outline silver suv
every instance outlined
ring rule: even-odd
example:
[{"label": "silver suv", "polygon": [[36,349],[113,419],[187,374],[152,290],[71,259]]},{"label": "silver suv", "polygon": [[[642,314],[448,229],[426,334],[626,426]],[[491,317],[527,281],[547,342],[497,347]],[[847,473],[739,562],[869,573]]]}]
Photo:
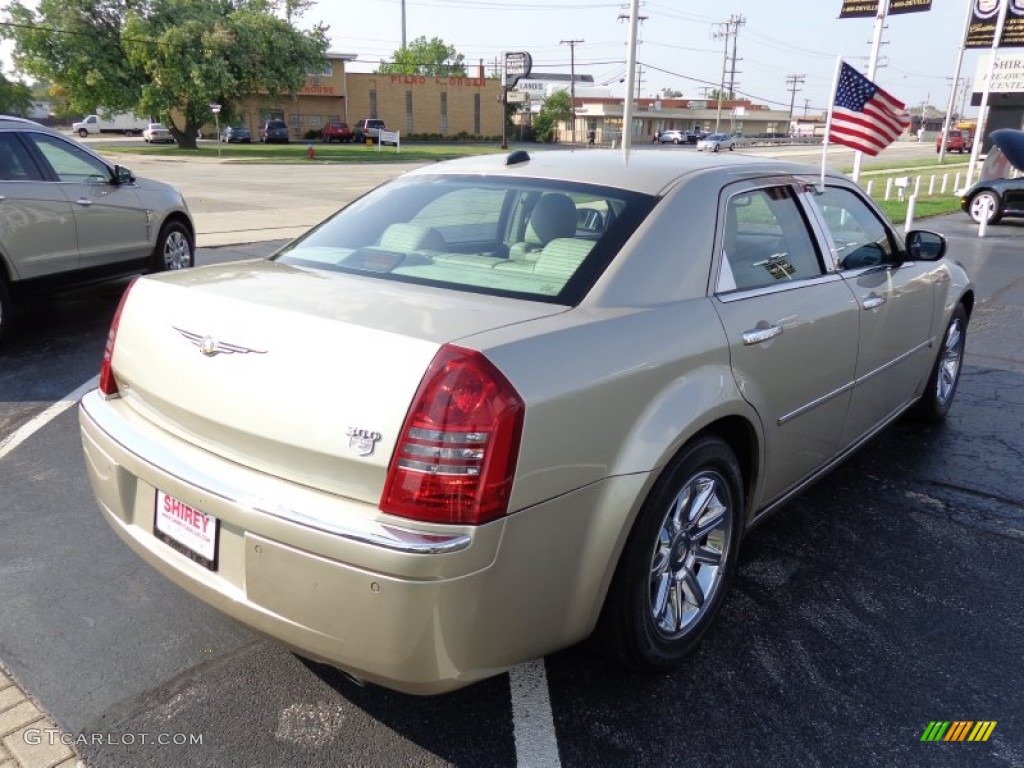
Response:
[{"label": "silver suv", "polygon": [[188,268],[194,264],[195,229],[184,199],[178,190],[167,184],[135,177],[127,168],[110,163],[73,140],[35,122],[0,115],[0,338],[10,324],[13,305],[26,295],[134,273]]},{"label": "silver suv", "polygon": [[353,137],[355,142],[362,142],[369,138],[376,142],[379,140],[379,134],[381,130],[387,130],[384,120],[376,118],[365,118],[358,121],[353,128]]}]

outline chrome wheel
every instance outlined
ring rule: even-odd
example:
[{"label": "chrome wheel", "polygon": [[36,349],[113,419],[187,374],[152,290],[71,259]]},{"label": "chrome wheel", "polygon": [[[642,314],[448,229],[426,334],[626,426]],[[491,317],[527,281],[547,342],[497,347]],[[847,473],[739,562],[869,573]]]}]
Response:
[{"label": "chrome wheel", "polygon": [[993,223],[999,219],[999,206],[997,198],[995,194],[986,190],[975,195],[971,200],[969,204],[969,213],[973,221],[980,223],[983,220]]},{"label": "chrome wheel", "polygon": [[666,639],[674,639],[685,633],[714,599],[722,582],[732,531],[732,513],[728,506],[730,497],[724,478],[715,471],[703,471],[691,478],[673,499],[661,525],[651,562],[649,611],[651,618],[658,633]]},{"label": "chrome wheel", "polygon": [[938,375],[936,376],[935,393],[937,404],[941,407],[947,407],[950,401],[955,393],[962,363],[964,348],[964,339],[963,328],[959,317],[954,316],[947,330],[938,362]]},{"label": "chrome wheel", "polygon": [[186,234],[179,229],[172,229],[166,236],[163,247],[163,264],[165,270],[177,270],[189,268],[192,262],[192,256],[190,244]]}]

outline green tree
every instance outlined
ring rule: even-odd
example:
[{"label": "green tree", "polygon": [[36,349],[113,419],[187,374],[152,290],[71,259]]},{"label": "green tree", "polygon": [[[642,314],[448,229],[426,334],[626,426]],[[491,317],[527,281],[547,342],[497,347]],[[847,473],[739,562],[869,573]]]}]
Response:
[{"label": "green tree", "polygon": [[557,128],[559,123],[568,123],[572,117],[572,100],[568,91],[560,90],[549,95],[544,102],[534,122],[535,134],[538,140],[547,143],[558,141]]},{"label": "green tree", "polygon": [[395,50],[390,63],[382,61],[377,71],[381,74],[400,75],[418,75],[438,77],[465,77],[464,55],[458,53],[453,46],[445,44],[442,39],[435,37],[428,41],[425,36],[420,36],[406,46]]},{"label": "green tree", "polygon": [[32,91],[28,86],[21,82],[8,80],[4,75],[0,73],[0,114],[19,115],[25,116],[31,107]]},{"label": "green tree", "polygon": [[661,94],[662,98],[668,99],[673,98],[680,98],[684,95],[680,91],[670,88],[664,88]]},{"label": "green tree", "polygon": [[305,81],[306,73],[322,69],[327,42],[325,28],[319,25],[308,32],[299,31],[274,14],[269,0],[152,0],[143,4],[134,0],[41,0],[35,12],[17,0],[6,8],[15,26],[7,26],[3,34],[15,41],[14,61],[24,72],[51,81],[67,97],[70,108],[83,113],[99,108],[112,111],[132,110],[139,114],[156,116],[166,123],[181,147],[194,148],[197,128],[212,120],[209,103],[229,105],[255,93],[294,93]]}]

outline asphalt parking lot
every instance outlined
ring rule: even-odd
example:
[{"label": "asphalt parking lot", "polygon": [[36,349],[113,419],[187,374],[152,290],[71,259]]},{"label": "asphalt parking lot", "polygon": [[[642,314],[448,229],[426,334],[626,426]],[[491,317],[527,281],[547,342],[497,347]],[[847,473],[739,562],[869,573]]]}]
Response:
[{"label": "asphalt parking lot", "polygon": [[[745,542],[738,577],[716,625],[686,668],[672,675],[638,676],[617,671],[583,645],[453,694],[426,700],[353,684],[333,669],[305,661],[191,598],[146,566],[119,542],[99,516],[84,474],[75,410],[69,408],[0,458],[0,660],[77,743],[89,766],[423,766],[1024,765],[1024,610],[1024,488],[1019,481],[1024,436],[1024,222],[993,227],[982,241],[963,215],[918,223],[943,232],[976,281],[979,302],[970,326],[964,373],[951,417],[941,428],[899,421],[828,477],[750,534]],[[77,291],[34,309],[29,327],[14,336],[0,358],[0,442],[94,376],[122,283]],[[921,734],[933,720],[998,721],[985,743],[921,743]],[[368,183],[336,167],[322,179],[333,209]],[[282,241],[200,250],[199,264],[264,255]],[[237,194],[241,205],[274,205],[262,178]],[[231,223],[219,197],[210,222]],[[199,221],[202,193],[185,191]],[[189,183],[213,184],[212,166]],[[312,216],[317,205],[290,208]]]}]

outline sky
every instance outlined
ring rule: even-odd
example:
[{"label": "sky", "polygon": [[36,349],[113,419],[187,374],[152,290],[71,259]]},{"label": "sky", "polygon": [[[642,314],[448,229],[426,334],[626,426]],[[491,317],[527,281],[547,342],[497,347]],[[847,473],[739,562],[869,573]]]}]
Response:
[{"label": "sky", "polygon": [[[733,16],[745,18],[737,37],[736,91],[755,102],[788,109],[791,97],[786,81],[789,74],[806,77],[796,96],[796,115],[801,114],[807,99],[812,113],[826,110],[837,55],[866,72],[875,19],[838,19],[842,0],[724,0],[719,1],[647,0],[640,7],[641,24],[637,60],[643,64],[640,94],[647,97],[669,87],[689,98],[701,98],[705,88],[717,88],[722,80],[723,42],[712,38],[714,27]],[[576,71],[612,88],[612,95],[623,96],[628,28],[629,3],[598,0],[405,0],[407,40],[438,37],[464,55],[468,64],[491,63],[505,51],[529,51],[535,72],[570,73],[570,46],[561,40],[584,40],[575,46]],[[930,11],[888,17],[875,81],[915,112],[926,102],[945,112],[970,0],[934,0]],[[365,0],[354,13],[350,2],[322,0],[302,17],[302,23],[322,22],[330,26],[331,50],[359,55],[349,71],[371,71],[400,46],[402,37],[402,0]],[[961,76],[973,76],[976,52],[967,51]]]},{"label": "sky", "polygon": [[[795,97],[795,113],[826,111],[837,55],[866,72],[875,19],[838,19],[842,0],[728,0],[700,2],[681,0],[646,0],[640,4],[640,42],[636,59],[642,64],[640,96],[653,97],[666,87],[700,99],[708,88],[717,88],[722,80],[723,41],[712,38],[716,27],[732,16],[745,19],[737,36],[736,93],[755,102],[788,110],[791,97],[786,78],[792,74],[805,77]],[[611,89],[612,96],[624,96],[629,4],[624,0],[405,0],[407,40],[438,37],[464,55],[468,65],[491,64],[506,51],[527,51],[532,55],[534,72],[570,73],[570,46],[560,41],[583,40],[575,46],[576,71]],[[888,17],[875,81],[915,113],[926,102],[944,112],[949,101],[969,0],[934,0],[930,11]],[[320,0],[297,21],[300,27],[320,22],[329,26],[330,50],[358,55],[349,71],[372,71],[402,44],[402,0]],[[977,52],[967,51],[960,77],[973,76]],[[5,70],[10,71],[9,43],[0,48]]]}]

